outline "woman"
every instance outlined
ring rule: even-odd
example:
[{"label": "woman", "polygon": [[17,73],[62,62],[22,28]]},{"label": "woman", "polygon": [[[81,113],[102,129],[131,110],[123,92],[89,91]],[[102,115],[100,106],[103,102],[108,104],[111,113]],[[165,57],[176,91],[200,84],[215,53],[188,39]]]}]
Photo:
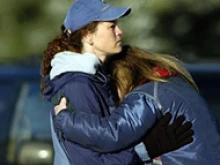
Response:
[{"label": "woman", "polygon": [[[220,136],[215,123],[214,117],[206,103],[199,94],[197,87],[190,75],[181,65],[181,63],[176,59],[170,56],[152,54],[135,47],[125,46],[123,51],[118,55],[110,57],[108,64],[109,71],[118,89],[119,97],[122,102],[116,110],[112,112],[111,116],[103,119],[93,115],[83,114],[80,112],[69,112],[62,108],[65,108],[65,100],[58,106],[55,109],[57,116],[63,123],[59,122],[60,127],[68,138],[76,142],[86,146],[92,149],[107,151],[105,144],[114,144],[115,142],[110,138],[108,138],[110,135],[120,137],[117,142],[122,143],[129,144],[127,140],[121,140],[130,134],[126,132],[131,128],[123,127],[123,131],[118,131],[117,134],[113,134],[111,129],[108,129],[107,125],[116,125],[117,128],[121,126],[120,123],[124,118],[133,122],[139,122],[135,119],[135,115],[131,120],[129,117],[118,117],[119,122],[114,121],[115,115],[121,111],[121,106],[130,106],[136,98],[140,105],[145,105],[146,109],[145,110],[150,112],[143,120],[153,123],[157,115],[163,113],[170,112],[174,118],[178,115],[183,114],[186,116],[187,120],[192,121],[195,133],[193,142],[177,150],[165,154],[160,157],[160,163],[164,164],[193,165],[208,165],[220,164]],[[86,133],[80,131],[80,127],[86,128],[84,127],[88,125]],[[142,131],[136,130],[137,135]],[[213,137],[212,140],[207,140],[209,137]],[[171,74],[172,76],[168,77],[166,76]],[[104,136],[102,135],[108,134],[108,136]],[[71,136],[77,134],[77,136]]]},{"label": "woman", "polygon": [[[42,80],[42,89],[46,98],[51,101],[52,96],[62,91],[65,96],[73,98],[71,103],[83,111],[89,113],[94,113],[98,115],[108,115],[109,112],[100,110],[105,108],[107,104],[111,104],[108,93],[101,92],[104,90],[108,91],[108,78],[103,74],[101,70],[96,74],[96,67],[100,65],[102,60],[108,55],[117,53],[121,51],[121,38],[122,32],[117,25],[115,20],[130,13],[130,8],[118,8],[110,6],[98,0],[78,0],[72,5],[67,14],[62,29],[62,34],[50,42],[45,52],[42,62],[42,79],[46,80],[48,84],[47,86]],[[71,164],[85,165],[89,164],[94,165],[98,164],[103,165],[108,164],[112,165],[131,164],[140,164],[140,160],[132,148],[118,153],[111,153],[103,154],[84,148],[77,144],[67,140],[61,135],[58,134],[58,139],[64,147],[65,150]],[[62,158],[59,158],[61,150],[56,151],[57,147],[55,145],[55,160],[54,164],[63,164]],[[100,42],[100,35],[104,41],[104,37],[108,38],[108,49],[101,50],[103,42]],[[101,97],[96,95],[95,92],[97,92],[105,95],[106,100],[99,101]],[[72,73],[68,73],[70,68],[69,66],[75,66]],[[51,70],[50,61],[54,58],[52,65],[54,70]],[[55,122],[54,127],[57,134],[59,132]],[[69,96],[75,94],[71,91],[77,92],[77,97]],[[104,22],[94,22],[96,21],[106,21]],[[88,102],[88,104],[84,104],[84,102]],[[78,56],[80,52],[82,55]],[[53,122],[55,118],[53,115]]]},{"label": "woman", "polygon": [[[113,99],[110,91],[109,78],[103,71],[101,65],[105,61],[106,57],[121,52],[121,37],[123,33],[119,28],[117,24],[118,19],[129,14],[130,12],[130,8],[117,8],[109,5],[98,0],[78,0],[72,5],[67,14],[62,29],[62,34],[50,42],[45,52],[42,62],[42,80],[41,85],[45,98],[54,103],[55,97],[66,96],[69,100],[70,104],[77,110],[98,115],[99,117],[110,116],[109,107],[114,107]],[[62,153],[63,156],[67,155],[72,165],[73,164],[78,164],[82,165],[87,164],[91,165],[96,164],[102,165],[107,164],[111,165],[123,164],[127,165],[138,164],[142,164],[142,162],[134,150],[133,145],[114,152],[110,153],[99,153],[83,147],[67,139],[60,129],[57,123],[57,119],[53,113],[52,124],[52,134],[54,131],[53,141],[55,152],[55,164],[63,164],[61,156],[62,149],[59,145],[59,141],[61,142],[61,146],[65,149],[66,153]],[[174,149],[192,141],[191,134],[190,134],[183,143],[171,146]],[[184,123],[182,128],[190,131],[190,125],[184,125]],[[179,120],[177,125],[182,125],[183,119]],[[142,131],[143,132],[142,137],[146,132],[147,128]],[[166,150],[161,150],[158,152],[167,151],[167,147]],[[133,143],[137,144],[134,140]]]}]

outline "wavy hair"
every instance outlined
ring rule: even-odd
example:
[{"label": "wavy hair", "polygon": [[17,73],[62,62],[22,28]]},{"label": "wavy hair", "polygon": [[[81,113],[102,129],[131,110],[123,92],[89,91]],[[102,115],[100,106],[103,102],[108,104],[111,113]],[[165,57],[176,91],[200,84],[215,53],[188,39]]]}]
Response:
[{"label": "wavy hair", "polygon": [[51,67],[51,61],[57,53],[65,51],[70,51],[80,53],[82,48],[82,44],[81,40],[83,36],[87,34],[89,32],[93,32],[95,31],[98,24],[98,22],[92,22],[86,26],[74,32],[71,32],[71,30],[66,29],[64,25],[61,26],[61,34],[53,39],[53,40],[49,42],[43,56],[41,63],[41,83],[40,85],[42,94],[43,92],[47,86],[44,81],[44,78],[50,73]]}]

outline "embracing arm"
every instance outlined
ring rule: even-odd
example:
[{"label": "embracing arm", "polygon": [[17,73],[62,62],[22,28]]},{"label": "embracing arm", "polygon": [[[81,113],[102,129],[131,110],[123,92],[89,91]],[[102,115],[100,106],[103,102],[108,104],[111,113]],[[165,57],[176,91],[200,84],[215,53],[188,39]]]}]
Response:
[{"label": "embracing arm", "polygon": [[[137,144],[140,140],[151,127],[150,132],[144,137],[143,141],[146,148],[149,153],[151,158],[158,156],[169,151],[172,151],[192,142],[193,131],[191,122],[187,122],[183,124],[184,120],[183,114],[176,118],[175,118],[173,123],[169,124],[172,115],[165,115],[159,120],[157,124],[153,126],[155,123],[156,118],[160,117],[161,114],[157,114],[158,110],[151,98],[145,96],[145,94],[137,94],[132,93],[127,96],[119,108],[113,111],[110,117],[102,118],[97,115],[80,112],[77,110],[84,110],[84,105],[88,105],[87,108],[91,110],[97,111],[97,107],[86,104],[96,97],[86,93],[82,100],[80,97],[81,89],[79,94],[78,92],[75,103],[67,93],[67,96],[72,106],[74,105],[75,111],[64,110],[59,113],[56,121],[59,128],[64,134],[66,138],[91,149],[101,152],[107,152],[120,150],[133,144]],[[68,93],[73,93],[77,91],[77,89],[71,90],[67,89]],[[83,107],[75,107],[80,101],[82,106]]]},{"label": "embracing arm", "polygon": [[[66,138],[69,139],[86,147],[88,147],[100,152],[107,152],[119,150],[129,146],[133,144],[137,144],[140,140],[146,133],[148,129],[152,127],[155,122],[156,118],[155,110],[156,108],[152,102],[154,101],[144,96],[146,95],[129,94],[122,103],[116,110],[112,111],[111,116],[103,118],[93,114],[90,114],[79,111],[72,111],[64,110],[60,112],[57,116],[57,121],[56,121],[63,133]],[[68,98],[71,104],[71,98]]]},{"label": "embracing arm", "polygon": [[[58,92],[57,97],[58,95],[57,99],[59,100],[60,96],[67,96],[69,99],[70,97],[69,102],[71,108],[74,104],[74,109],[79,110],[79,108],[82,108],[82,111],[87,114],[95,114],[98,116],[102,116],[101,110],[103,107],[100,103],[101,99],[97,96],[96,95],[95,90],[93,85],[88,82],[87,83],[79,82],[79,78],[78,81],[74,82],[69,82],[65,84],[62,89]],[[99,155],[99,159],[96,160],[101,162],[97,163],[98,164],[105,164],[114,165],[124,164],[125,165],[138,164],[136,163],[140,161],[140,159],[135,152],[133,148],[131,148],[124,150],[120,150],[120,152],[104,153],[97,154]],[[57,124],[56,119],[57,117],[54,118],[55,126],[56,130],[60,132],[59,126]],[[71,129],[67,129],[66,131],[71,134],[72,130]],[[84,132],[84,129],[80,130]],[[68,140],[72,140],[67,138],[66,138]],[[65,134],[63,137],[65,138]],[[52,103],[56,104],[55,102]]]}]

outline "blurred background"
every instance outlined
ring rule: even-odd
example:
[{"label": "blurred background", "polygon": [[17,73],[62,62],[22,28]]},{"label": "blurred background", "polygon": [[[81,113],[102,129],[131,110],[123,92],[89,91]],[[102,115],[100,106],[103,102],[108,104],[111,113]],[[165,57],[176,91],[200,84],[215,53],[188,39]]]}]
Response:
[{"label": "blurred background", "polygon": [[[39,83],[40,79],[40,61],[48,42],[60,33],[60,27],[63,22],[65,15],[73,0],[22,0],[18,1],[10,0],[0,2],[0,92],[0,127],[1,131],[0,138],[0,164],[19,164],[23,165],[52,164],[53,151],[52,151],[50,135],[49,112],[51,105],[44,101],[40,93]],[[185,62],[187,68],[191,73],[200,89],[202,95],[208,102],[218,121],[220,120],[220,33],[220,0],[214,0],[132,0],[108,0],[107,2],[117,6],[128,6],[132,8],[132,14],[128,17],[122,18],[119,25],[124,32],[123,41],[128,44],[136,45],[147,50],[174,55]]]},{"label": "blurred background", "polygon": [[[127,43],[134,44],[150,50],[162,52],[179,56],[185,60],[190,61],[196,61],[202,58],[214,59],[219,58],[220,51],[219,47],[220,39],[220,0],[168,0],[170,1],[162,0],[109,0],[107,1],[114,5],[128,6],[132,8],[132,15],[121,20],[121,27],[124,31],[124,41]],[[66,13],[73,0],[46,0],[48,1],[42,0],[35,1],[29,0],[22,0],[18,3],[13,0],[0,1],[0,25],[1,29],[0,34],[0,63],[10,62],[23,61],[35,58],[40,58],[48,42],[57,35],[58,35]]]}]

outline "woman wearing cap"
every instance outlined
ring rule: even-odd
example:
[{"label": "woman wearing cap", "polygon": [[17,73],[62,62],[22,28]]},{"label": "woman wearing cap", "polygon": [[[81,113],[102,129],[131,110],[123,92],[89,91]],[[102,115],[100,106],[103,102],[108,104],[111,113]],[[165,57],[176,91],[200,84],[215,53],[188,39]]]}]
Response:
[{"label": "woman wearing cap", "polygon": [[[62,34],[49,43],[44,55],[42,62],[42,80],[41,85],[45,98],[54,103],[59,103],[56,99],[66,95],[72,108],[78,111],[82,111],[88,113],[92,113],[101,117],[110,116],[109,108],[114,107],[114,102],[110,91],[109,77],[105,75],[101,65],[105,61],[106,57],[121,52],[121,37],[122,33],[117,24],[118,19],[130,13],[130,8],[125,8],[113,7],[98,0],[78,0],[72,5],[67,14],[62,29]],[[120,144],[124,150],[110,153],[99,153],[83,147],[67,139],[66,134],[62,132],[59,123],[59,119],[64,120],[53,114],[52,133],[55,152],[55,164],[67,164],[69,160],[71,164],[83,165],[87,164],[91,165],[96,164],[102,165],[106,164],[113,165],[141,164],[142,162],[135,152],[131,145],[137,144],[147,131],[152,125],[145,122],[135,123],[129,125],[130,121],[124,121],[120,123],[134,127],[139,127],[139,131],[137,135],[129,137],[127,142],[125,138],[126,148],[124,143]],[[148,114],[145,107],[138,106],[136,107],[126,107],[120,112],[129,115],[133,110],[137,118],[141,119],[145,118]],[[191,134],[181,141],[175,141],[175,145],[166,146],[164,149],[157,150],[153,157],[158,156],[158,154],[173,150],[192,141]],[[166,126],[169,120],[165,120],[165,125],[159,123],[159,127],[173,129],[182,124],[183,120],[179,119],[177,124],[172,125],[172,127]],[[183,124],[179,131],[185,130],[191,133],[190,124]],[[82,131],[87,131],[87,126],[83,125]],[[69,159],[64,163],[64,158],[66,154]],[[114,145],[111,151],[115,150],[116,145]],[[63,147],[65,153],[59,148]],[[129,133],[135,133],[131,129]],[[164,132],[164,138],[168,132]],[[114,137],[116,142],[118,137]],[[156,117],[160,118],[161,114]],[[131,148],[127,148],[128,144]],[[144,155],[145,159],[148,156]],[[157,141],[153,139],[152,142]],[[53,134],[55,130],[56,134]],[[61,147],[59,144],[61,141]]]}]

